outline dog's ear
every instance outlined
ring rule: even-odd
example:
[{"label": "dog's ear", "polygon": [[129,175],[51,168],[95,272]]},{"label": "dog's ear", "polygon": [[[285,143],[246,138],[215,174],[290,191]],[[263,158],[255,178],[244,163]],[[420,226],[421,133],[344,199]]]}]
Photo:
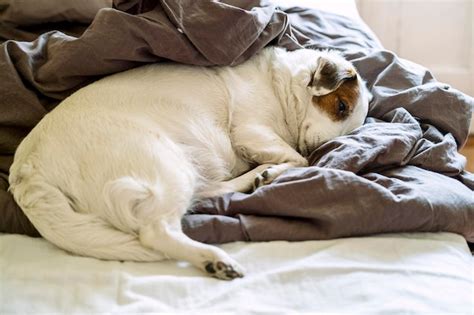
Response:
[{"label": "dog's ear", "polygon": [[307,86],[312,89],[314,95],[319,96],[326,95],[334,91],[345,81],[357,79],[357,72],[351,64],[347,62],[339,62],[336,60],[331,60],[325,57],[319,57],[316,71],[312,74],[312,78]]}]

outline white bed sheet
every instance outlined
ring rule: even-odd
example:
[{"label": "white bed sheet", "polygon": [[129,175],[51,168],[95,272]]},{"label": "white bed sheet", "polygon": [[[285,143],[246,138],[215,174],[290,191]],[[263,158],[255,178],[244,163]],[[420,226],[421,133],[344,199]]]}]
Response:
[{"label": "white bed sheet", "polygon": [[220,246],[243,264],[247,271],[245,278],[228,282],[209,278],[189,265],[172,261],[149,263],[110,262],[70,255],[43,240],[16,235],[0,235],[0,314],[31,314],[50,313],[73,314],[170,312],[180,311],[193,313],[226,312],[248,313],[257,311],[276,312],[315,312],[363,314],[472,314],[474,297],[473,268],[471,255],[463,238],[458,235],[447,233],[418,233],[414,234],[391,234],[361,238],[351,238],[327,241],[247,243],[234,243]]}]

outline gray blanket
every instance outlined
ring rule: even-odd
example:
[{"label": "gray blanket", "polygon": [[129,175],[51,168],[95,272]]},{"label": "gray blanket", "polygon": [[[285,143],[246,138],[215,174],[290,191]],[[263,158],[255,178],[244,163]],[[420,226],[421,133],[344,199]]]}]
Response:
[{"label": "gray blanket", "polygon": [[[283,11],[259,1],[223,1],[227,4],[206,1],[115,1],[116,9],[102,9],[81,37],[69,36],[59,32],[46,32],[32,42],[6,41],[1,46],[0,57],[0,232],[37,234],[7,191],[7,175],[15,148],[40,119],[63,99],[79,88],[105,75],[132,68],[147,63],[168,60],[199,65],[235,65],[241,63],[267,45],[277,45],[292,49],[302,47],[338,49],[354,63],[374,95],[366,124],[351,134],[326,143],[310,154],[310,167],[293,169],[283,174],[275,182],[252,193],[233,193],[198,203],[183,220],[184,231],[193,238],[205,242],[325,239],[388,232],[431,231],[448,231],[462,234],[469,241],[474,242],[474,176],[464,170],[465,160],[456,150],[466,141],[474,99],[445,84],[437,82],[429,71],[420,66],[401,59],[383,48],[366,26],[338,15],[300,8],[288,8]],[[24,31],[8,32],[3,25],[0,34],[26,36]]]}]

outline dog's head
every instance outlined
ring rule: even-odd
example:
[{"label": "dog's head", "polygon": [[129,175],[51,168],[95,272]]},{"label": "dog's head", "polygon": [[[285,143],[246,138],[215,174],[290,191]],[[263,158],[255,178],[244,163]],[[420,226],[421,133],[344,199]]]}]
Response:
[{"label": "dog's head", "polygon": [[287,53],[290,61],[286,64],[291,70],[292,82],[289,93],[293,95],[292,100],[298,103],[297,107],[301,112],[298,122],[298,138],[297,149],[304,155],[308,155],[314,149],[323,143],[336,137],[349,133],[363,124],[368,111],[368,106],[372,96],[354,66],[336,52],[304,49]]}]

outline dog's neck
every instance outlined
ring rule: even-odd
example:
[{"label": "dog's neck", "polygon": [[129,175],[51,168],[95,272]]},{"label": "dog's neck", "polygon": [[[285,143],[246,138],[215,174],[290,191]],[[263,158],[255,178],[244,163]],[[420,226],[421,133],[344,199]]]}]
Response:
[{"label": "dog's neck", "polygon": [[[226,84],[231,100],[230,118],[231,126],[239,126],[239,124],[251,122],[269,128],[295,150],[299,150],[298,146],[301,126],[306,114],[305,102],[299,99],[297,95],[304,95],[302,88],[296,81],[292,82],[293,75],[285,63],[285,51],[277,49],[266,49],[245,63],[234,68],[225,68],[221,75]],[[265,82],[255,81],[256,77],[261,79]]]},{"label": "dog's neck", "polygon": [[274,92],[278,99],[284,116],[283,118],[287,129],[292,138],[290,144],[295,150],[299,151],[298,143],[300,143],[299,138],[301,134],[301,127],[306,114],[306,106],[303,100],[297,96],[305,93],[299,93],[302,87],[296,81],[295,83],[291,72],[281,59],[281,55],[276,54],[273,59],[271,66],[273,88]]}]

